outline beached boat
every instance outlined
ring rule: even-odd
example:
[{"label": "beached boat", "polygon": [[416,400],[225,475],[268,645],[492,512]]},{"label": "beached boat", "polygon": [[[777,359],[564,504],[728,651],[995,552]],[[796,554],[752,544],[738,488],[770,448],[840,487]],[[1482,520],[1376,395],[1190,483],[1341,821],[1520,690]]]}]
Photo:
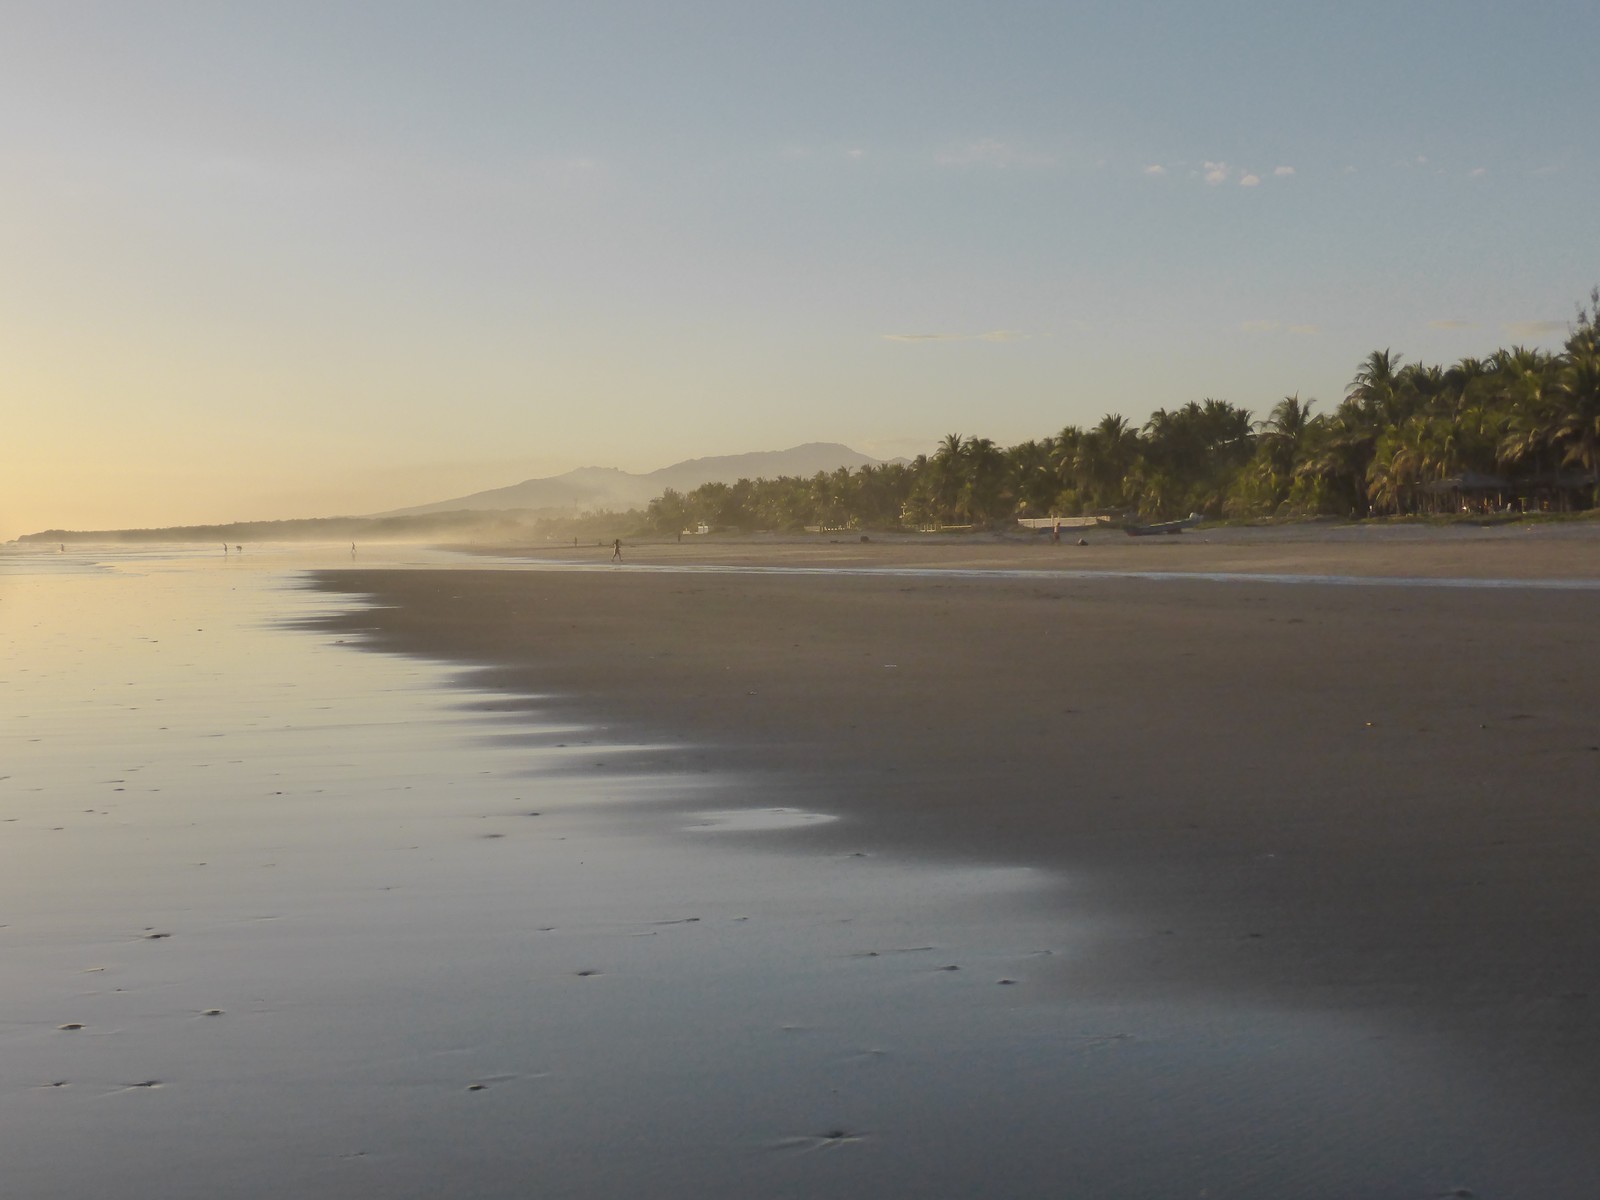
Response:
[{"label": "beached boat", "polygon": [[1130,536],[1144,536],[1162,534],[1177,534],[1200,523],[1203,518],[1197,513],[1191,513],[1188,517],[1170,521],[1139,525],[1135,524],[1124,524],[1123,529]]}]

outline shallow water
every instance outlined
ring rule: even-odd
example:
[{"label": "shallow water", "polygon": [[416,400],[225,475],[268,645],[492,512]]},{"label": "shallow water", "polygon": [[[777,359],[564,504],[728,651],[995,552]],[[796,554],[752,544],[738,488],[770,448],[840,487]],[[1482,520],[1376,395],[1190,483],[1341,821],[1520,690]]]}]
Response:
[{"label": "shallow water", "polygon": [[[348,553],[299,549],[229,557],[161,551],[0,555],[0,751],[0,1151],[8,1194],[31,1197],[842,1196],[1259,1196],[1591,1194],[1573,1167],[1584,1134],[1545,1114],[1517,1111],[1441,1046],[1394,1042],[1356,1017],[1073,998],[1074,956],[1111,920],[1065,881],[1006,867],[954,869],[867,856],[787,852],[783,834],[834,814],[773,809],[738,781],[572,771],[574,761],[618,765],[629,753],[515,698],[459,688],[452,666],[369,654],[298,625],[342,601],[298,587],[297,568],[348,564]],[[440,565],[440,556],[371,552],[360,565]],[[541,745],[484,736],[508,721],[542,729]]]}]

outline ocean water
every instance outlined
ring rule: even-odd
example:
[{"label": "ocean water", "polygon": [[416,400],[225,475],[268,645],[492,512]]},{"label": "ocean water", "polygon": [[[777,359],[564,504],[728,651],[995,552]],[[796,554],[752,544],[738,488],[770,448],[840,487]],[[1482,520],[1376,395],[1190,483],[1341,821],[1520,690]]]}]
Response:
[{"label": "ocean water", "polygon": [[[347,549],[247,549],[243,556],[169,548],[0,553],[0,1142],[6,1194],[27,1197],[333,1197],[1294,1196],[1577,1195],[1570,1128],[1507,1117],[1496,1091],[1426,1043],[1397,1046],[1357,1016],[1074,996],[1074,958],[1117,921],[1065,880],[1002,865],[970,868],[786,848],[783,834],[841,814],[773,808],[741,780],[626,772],[629,748],[560,720],[560,703],[473,691],[452,665],[379,655],[314,628],[316,616],[350,602],[302,587],[304,570],[350,564]],[[363,551],[362,564],[442,568],[453,560],[428,551]],[[510,723],[539,726],[538,744],[496,736]]]}]

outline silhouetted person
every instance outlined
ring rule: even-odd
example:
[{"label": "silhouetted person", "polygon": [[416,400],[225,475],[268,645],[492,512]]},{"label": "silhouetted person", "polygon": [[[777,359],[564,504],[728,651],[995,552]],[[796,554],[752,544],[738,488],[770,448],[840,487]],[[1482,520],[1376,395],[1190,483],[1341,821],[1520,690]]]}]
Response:
[{"label": "silhouetted person", "polygon": [[226,557],[229,553],[229,547],[227,543],[223,543],[223,549]]},{"label": "silhouetted person", "polygon": [[622,544],[620,538],[614,540],[614,551],[612,561],[621,561],[621,554]]},{"label": "silhouetted person", "polygon": [[357,553],[356,548],[356,544],[352,541],[350,551],[351,549],[351,557],[355,558]]}]

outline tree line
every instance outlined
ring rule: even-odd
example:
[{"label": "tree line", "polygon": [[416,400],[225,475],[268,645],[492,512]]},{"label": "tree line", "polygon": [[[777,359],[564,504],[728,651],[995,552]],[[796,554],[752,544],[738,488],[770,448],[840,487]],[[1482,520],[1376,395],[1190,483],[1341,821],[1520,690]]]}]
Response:
[{"label": "tree line", "polygon": [[1446,366],[1406,363],[1392,350],[1373,351],[1362,361],[1336,409],[1314,413],[1314,402],[1287,395],[1262,419],[1228,401],[1208,399],[1154,412],[1141,428],[1112,413],[1088,429],[1070,424],[1056,434],[1003,448],[987,438],[949,434],[934,452],[912,460],[796,477],[707,484],[685,493],[669,490],[648,505],[648,524],[663,533],[704,525],[745,530],[814,527],[875,529],[1008,523],[1016,518],[1103,514],[1167,518],[1197,512],[1210,517],[1379,516],[1511,507],[1557,509],[1600,506],[1600,292],[1597,286],[1579,312],[1562,351],[1555,353],[1515,346]]}]

